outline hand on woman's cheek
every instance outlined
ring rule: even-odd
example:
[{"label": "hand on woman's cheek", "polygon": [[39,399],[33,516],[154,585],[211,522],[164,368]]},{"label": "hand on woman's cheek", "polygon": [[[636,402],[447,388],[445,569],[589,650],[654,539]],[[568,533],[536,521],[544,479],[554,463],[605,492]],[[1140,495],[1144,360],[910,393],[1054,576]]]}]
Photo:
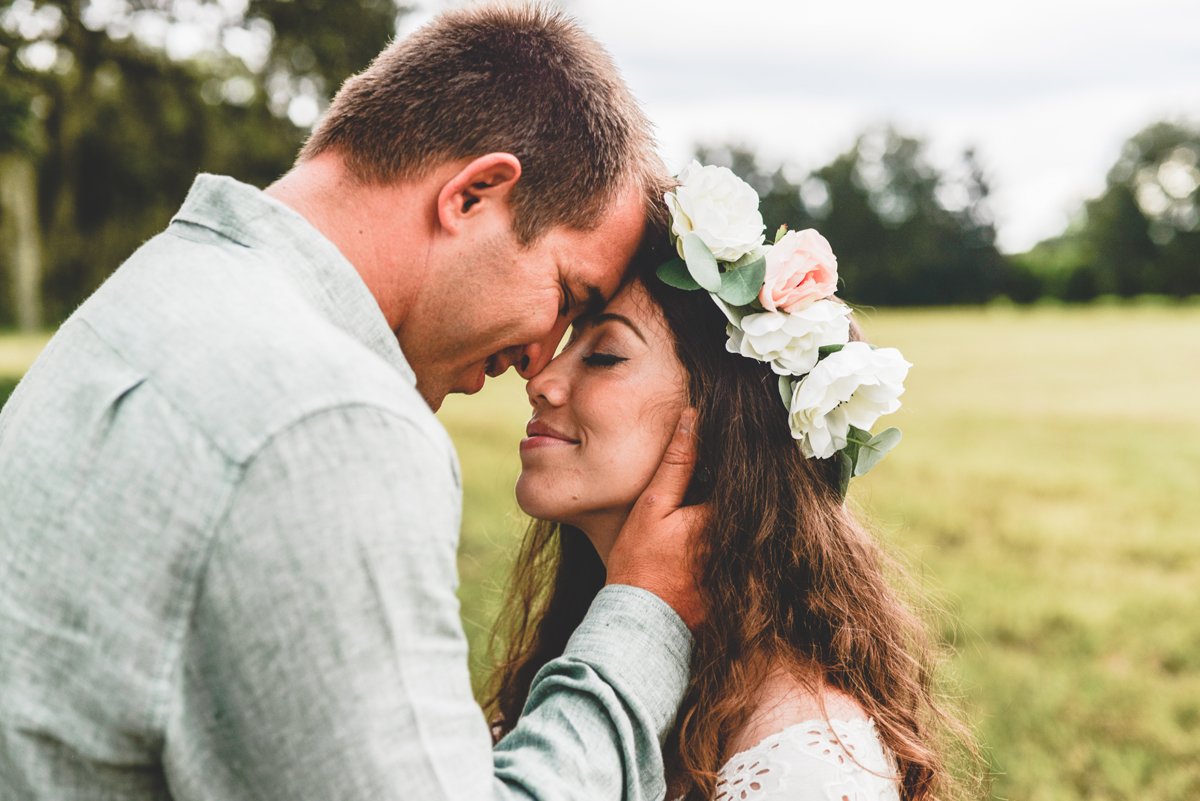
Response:
[{"label": "hand on woman's cheek", "polygon": [[675,354],[673,340],[660,313],[639,283],[622,290],[602,314],[580,325],[569,346],[526,386],[534,410],[521,446],[522,472],[517,484],[518,503],[531,516],[577,526],[588,535],[604,559],[635,501],[651,480],[670,441],[685,401],[685,373]]}]

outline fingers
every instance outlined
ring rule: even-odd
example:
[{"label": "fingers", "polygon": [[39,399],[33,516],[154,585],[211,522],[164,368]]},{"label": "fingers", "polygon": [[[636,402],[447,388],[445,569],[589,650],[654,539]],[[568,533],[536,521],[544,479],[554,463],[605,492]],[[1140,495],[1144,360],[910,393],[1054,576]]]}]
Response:
[{"label": "fingers", "polygon": [[695,409],[684,409],[662,461],[650,483],[635,505],[618,536],[608,559],[608,583],[638,586],[656,594],[675,610],[693,632],[703,622],[703,611],[696,580],[696,558],[700,549],[699,537],[708,526],[712,509],[707,505],[681,507],[696,461],[694,433],[697,415]]}]

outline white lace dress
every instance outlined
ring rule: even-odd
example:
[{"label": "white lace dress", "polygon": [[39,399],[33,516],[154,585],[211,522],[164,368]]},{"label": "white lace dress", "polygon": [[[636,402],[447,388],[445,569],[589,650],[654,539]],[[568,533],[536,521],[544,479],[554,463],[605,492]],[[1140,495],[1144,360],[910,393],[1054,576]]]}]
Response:
[{"label": "white lace dress", "polygon": [[872,720],[812,720],[795,725],[769,736],[753,747],[736,755],[722,767],[714,801],[865,801],[899,801],[899,791],[894,764],[878,737]]}]

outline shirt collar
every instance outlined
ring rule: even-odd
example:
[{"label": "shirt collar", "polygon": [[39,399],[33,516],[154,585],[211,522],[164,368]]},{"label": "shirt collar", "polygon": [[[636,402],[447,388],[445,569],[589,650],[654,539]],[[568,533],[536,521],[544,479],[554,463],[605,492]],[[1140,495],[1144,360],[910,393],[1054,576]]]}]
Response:
[{"label": "shirt collar", "polygon": [[336,247],[295,210],[254,187],[224,176],[200,174],[196,178],[183,205],[172,220],[202,226],[248,248],[270,250],[273,260],[286,265],[290,276],[303,294],[327,319],[383,358],[415,386],[416,378],[374,297],[355,268]]}]

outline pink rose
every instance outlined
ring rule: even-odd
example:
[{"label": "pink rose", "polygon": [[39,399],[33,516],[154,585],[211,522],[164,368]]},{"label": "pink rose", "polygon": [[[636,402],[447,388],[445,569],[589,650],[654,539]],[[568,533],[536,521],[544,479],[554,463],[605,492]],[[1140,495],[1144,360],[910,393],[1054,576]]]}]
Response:
[{"label": "pink rose", "polygon": [[834,295],[837,285],[837,261],[827,240],[814,229],[787,232],[767,253],[764,284],[759,295],[760,302],[767,311],[797,312],[806,309],[817,301]]}]

